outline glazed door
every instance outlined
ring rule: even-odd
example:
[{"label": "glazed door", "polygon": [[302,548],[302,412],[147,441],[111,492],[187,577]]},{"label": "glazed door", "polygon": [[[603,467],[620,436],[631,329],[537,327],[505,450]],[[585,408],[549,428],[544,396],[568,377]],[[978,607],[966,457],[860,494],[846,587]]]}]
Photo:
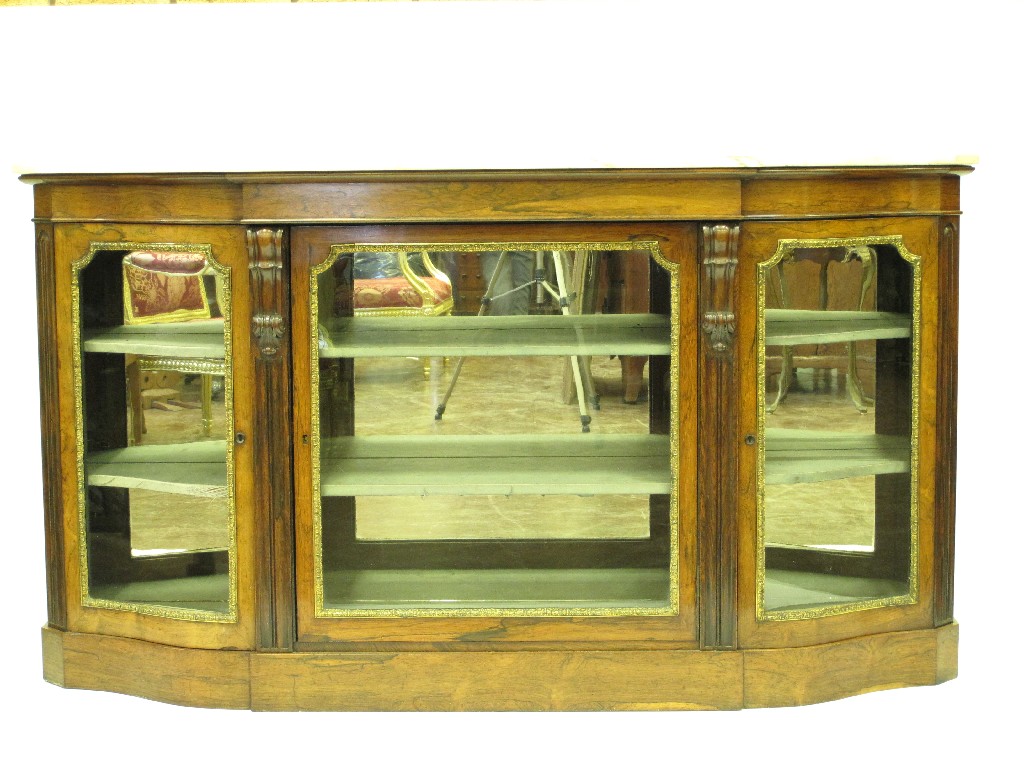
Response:
[{"label": "glazed door", "polygon": [[752,436],[741,456],[741,474],[756,491],[740,501],[740,643],[748,647],[820,642],[881,631],[932,626],[934,487],[919,480],[933,476],[935,457],[935,339],[938,222],[931,218],[743,225],[740,251],[741,321],[744,379],[743,432]]},{"label": "glazed door", "polygon": [[57,307],[69,330],[59,338],[61,436],[67,629],[124,636],[194,647],[248,647],[253,641],[252,550],[251,519],[238,511],[249,509],[247,446],[236,444],[235,435],[249,431],[250,366],[234,358],[231,350],[240,343],[248,358],[248,325],[243,319],[249,314],[244,232],[236,228],[216,227],[60,225],[53,227]]},{"label": "glazed door", "polygon": [[695,293],[694,230],[682,226],[570,225],[468,226],[368,226],[292,229],[292,309],[295,419],[297,612],[299,647],[328,642],[519,642],[590,641],[694,643],[695,389],[695,329],[690,321]]}]

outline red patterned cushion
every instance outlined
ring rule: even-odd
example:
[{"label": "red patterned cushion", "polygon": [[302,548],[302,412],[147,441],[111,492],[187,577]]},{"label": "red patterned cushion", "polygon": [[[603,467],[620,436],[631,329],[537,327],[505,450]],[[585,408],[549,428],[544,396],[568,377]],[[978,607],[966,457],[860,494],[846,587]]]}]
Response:
[{"label": "red patterned cushion", "polygon": [[171,314],[185,318],[209,316],[210,310],[199,273],[205,268],[206,260],[202,254],[173,252],[133,252],[126,257],[123,264],[125,288],[127,292],[129,314],[126,319],[128,323],[163,318]]},{"label": "red patterned cushion", "polygon": [[198,274],[203,271],[206,266],[206,257],[200,253],[171,252],[157,251],[135,251],[126,256],[126,262],[135,266],[154,271],[184,274]]},{"label": "red patterned cushion", "polygon": [[[404,277],[376,279],[354,279],[353,297],[355,309],[396,308],[415,308],[423,306],[423,298]],[[439,303],[451,297],[451,288],[447,283],[432,277],[422,278],[433,294],[435,303]]]}]

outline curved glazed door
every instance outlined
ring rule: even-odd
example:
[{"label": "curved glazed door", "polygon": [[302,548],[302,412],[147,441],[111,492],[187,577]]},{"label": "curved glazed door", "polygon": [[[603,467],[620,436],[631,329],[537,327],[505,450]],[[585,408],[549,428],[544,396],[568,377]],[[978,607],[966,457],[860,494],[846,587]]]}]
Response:
[{"label": "curved glazed door", "polygon": [[63,464],[76,470],[64,480],[67,628],[200,647],[247,646],[252,645],[251,524],[238,497],[246,495],[246,451],[235,443],[234,434],[247,429],[249,407],[238,408],[251,378],[246,363],[238,364],[231,350],[240,342],[247,351],[247,323],[235,320],[248,314],[246,258],[240,229],[207,227],[58,225],[54,228],[58,305],[67,308],[71,332],[62,340],[61,419],[69,428],[62,437]]},{"label": "curved glazed door", "polygon": [[745,226],[741,249],[747,307],[751,308],[743,329],[750,340],[744,429],[756,437],[756,448],[743,453],[744,471],[755,479],[756,494],[745,500],[742,515],[741,642],[746,645],[816,642],[868,632],[931,626],[934,490],[920,480],[931,476],[934,459],[934,350],[935,302],[921,299],[936,294],[925,286],[936,277],[935,220],[900,220]]}]

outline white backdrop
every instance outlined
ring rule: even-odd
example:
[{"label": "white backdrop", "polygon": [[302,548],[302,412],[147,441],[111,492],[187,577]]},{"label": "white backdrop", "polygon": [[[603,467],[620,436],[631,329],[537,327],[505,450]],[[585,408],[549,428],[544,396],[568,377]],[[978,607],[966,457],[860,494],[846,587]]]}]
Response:
[{"label": "white backdrop", "polygon": [[[782,0],[748,6],[724,0],[709,8],[637,2],[387,3],[324,5],[0,8],[0,230],[3,236],[4,341],[2,475],[2,649],[3,753],[55,754],[84,764],[208,765],[314,759],[347,765],[636,765],[739,758],[796,765],[897,764],[918,755],[922,764],[944,765],[956,756],[988,764],[1011,743],[1010,702],[1019,697],[1020,583],[1022,409],[1020,314],[1022,275],[1020,110],[1022,3],[862,2],[830,5]],[[45,614],[36,356],[31,189],[16,180],[20,171],[325,170],[414,168],[665,167],[695,165],[975,161],[979,170],[963,179],[959,497],[956,614],[961,623],[960,679],[936,688],[889,691],[808,708],[761,712],[519,715],[260,714],[191,710],[110,694],[61,690],[42,682],[39,633]]]}]

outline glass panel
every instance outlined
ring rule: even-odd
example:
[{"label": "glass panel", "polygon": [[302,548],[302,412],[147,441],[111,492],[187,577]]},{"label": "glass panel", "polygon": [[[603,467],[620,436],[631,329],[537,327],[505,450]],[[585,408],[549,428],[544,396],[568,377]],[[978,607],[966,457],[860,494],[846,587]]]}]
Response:
[{"label": "glass panel", "polygon": [[79,396],[78,421],[83,596],[85,604],[174,617],[223,621],[234,617],[234,532],[232,475],[229,271],[214,262],[209,246],[112,244],[95,246],[74,268],[76,387]]},{"label": "glass panel", "polygon": [[916,434],[918,258],[906,252],[899,237],[814,241],[782,241],[776,255],[758,268],[761,303],[761,409],[759,613],[761,618],[796,618],[916,601]]},{"label": "glass panel", "polygon": [[327,263],[315,269],[311,287],[317,330],[312,342],[318,615],[578,614],[667,614],[677,611],[674,476],[669,447],[674,412],[671,322],[674,276],[655,258],[657,245],[607,244],[588,246],[543,243],[527,245],[447,246],[335,246]]}]

